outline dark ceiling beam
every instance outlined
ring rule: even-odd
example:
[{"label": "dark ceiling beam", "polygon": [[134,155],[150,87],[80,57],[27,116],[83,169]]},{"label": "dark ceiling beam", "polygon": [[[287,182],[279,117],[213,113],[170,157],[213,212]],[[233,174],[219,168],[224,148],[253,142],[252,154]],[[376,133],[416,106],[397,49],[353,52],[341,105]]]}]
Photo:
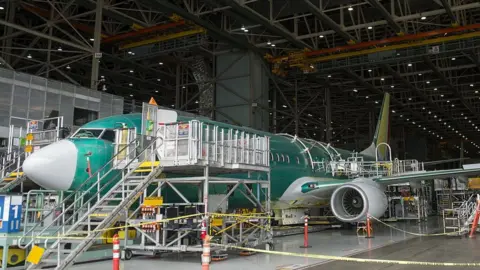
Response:
[{"label": "dark ceiling beam", "polygon": [[157,10],[159,12],[164,12],[174,13],[187,20],[191,21],[207,30],[209,35],[214,38],[225,41],[229,43],[235,47],[251,51],[257,53],[263,57],[263,51],[247,41],[233,36],[227,32],[223,31],[214,25],[190,13],[176,4],[174,4],[167,0],[138,0],[138,2],[145,6],[151,9]]},{"label": "dark ceiling beam", "polygon": [[270,32],[276,35],[280,36],[284,38],[297,47],[301,49],[308,48],[312,49],[313,48],[302,41],[295,38],[291,33],[284,29],[278,26],[273,24],[265,18],[259,14],[258,14],[250,9],[241,5],[237,2],[233,0],[224,0],[218,1],[207,0],[211,3],[219,2],[223,2],[224,5],[232,7],[232,12],[237,14],[247,19],[247,20],[256,24],[260,24],[266,28]]},{"label": "dark ceiling beam", "polygon": [[[160,89],[158,93],[155,93],[155,91],[147,90],[142,88],[132,87],[125,86],[120,84],[115,80],[107,77],[105,84],[107,88],[107,92],[112,93],[112,91],[119,91],[123,93],[116,92],[115,94],[124,97],[128,97],[129,94],[134,94],[134,98],[136,93],[143,95],[146,97],[152,97],[157,98],[158,103],[165,101],[168,96],[165,92]],[[90,79],[82,75],[71,72],[67,74],[79,82],[83,80],[85,85],[89,84]],[[171,95],[171,101],[175,98]],[[147,100],[144,101],[147,102]]]},{"label": "dark ceiling beam", "polygon": [[110,61],[116,64],[124,66],[127,69],[132,69],[145,73],[154,74],[159,78],[167,80],[176,78],[177,77],[173,74],[153,68],[149,67],[144,64],[139,63],[125,58],[121,58],[112,54],[102,53],[102,58],[106,61]]},{"label": "dark ceiling beam", "polygon": [[440,0],[440,1],[445,9],[447,13],[451,19],[452,21],[452,25],[456,26],[460,24],[459,23],[456,17],[453,12],[451,7],[447,0]]},{"label": "dark ceiling beam", "polygon": [[460,99],[460,101],[470,112],[476,119],[480,121],[480,117],[477,112],[473,109],[472,105],[466,100],[464,98],[462,94],[458,89],[458,88],[454,87],[450,82],[443,74],[439,69],[438,67],[433,64],[431,60],[428,56],[424,56],[423,59],[426,64],[443,83],[448,88],[451,90],[454,95]]},{"label": "dark ceiling beam", "polygon": [[[386,71],[392,75],[392,77],[399,81],[406,87],[414,92],[422,98],[431,108],[435,110],[438,115],[442,115],[443,120],[444,119],[448,119],[453,127],[454,125],[457,130],[460,130],[464,127],[460,127],[455,119],[443,109],[429,97],[423,92],[421,91],[404,78],[401,75],[398,71],[393,70],[390,66],[386,64],[382,64],[381,67]],[[465,130],[462,131],[465,132]]]},{"label": "dark ceiling beam", "polygon": [[339,25],[328,16],[321,10],[308,0],[298,0],[299,3],[302,4],[307,7],[310,12],[317,18],[323,22],[329,27],[344,38],[350,44],[356,43],[357,41],[356,39],[347,32]]},{"label": "dark ceiling beam", "polygon": [[[143,27],[148,27],[149,25],[142,21],[123,13],[116,10],[111,6],[107,5],[105,5],[103,9],[103,14],[108,17],[115,19],[125,24],[130,25],[134,23],[142,26]],[[96,7],[96,1],[92,0],[76,0],[77,3],[84,7],[91,9],[95,9]]]},{"label": "dark ceiling beam", "polygon": [[[439,132],[444,132],[444,129],[443,129],[437,125],[434,125],[430,122],[421,114],[415,111],[408,107],[403,103],[399,101],[392,95],[390,95],[391,104],[394,104],[409,112],[412,115],[418,119],[423,121],[423,122],[432,124],[438,133]],[[364,80],[364,79],[352,71],[348,69],[343,69],[342,71],[353,79],[359,83],[364,87],[370,91],[375,94],[379,94],[384,95],[385,93],[384,91],[380,90]]]},{"label": "dark ceiling beam", "polygon": [[397,35],[403,35],[404,33],[403,29],[401,28],[399,24],[395,21],[394,20],[392,16],[378,0],[367,0],[370,4],[372,6],[379,11],[386,20],[390,26],[394,29]]},{"label": "dark ceiling beam", "polygon": [[[151,81],[143,79],[137,76],[126,74],[114,69],[104,68],[100,67],[100,71],[99,73],[107,78],[113,78],[117,81],[123,81],[131,83],[136,87],[132,89],[136,89],[140,87],[147,89],[151,89],[151,91],[164,89],[173,90],[172,86],[165,85],[161,85]],[[90,70],[91,64],[83,62],[77,62],[70,65],[75,67],[77,65],[85,70]]]}]

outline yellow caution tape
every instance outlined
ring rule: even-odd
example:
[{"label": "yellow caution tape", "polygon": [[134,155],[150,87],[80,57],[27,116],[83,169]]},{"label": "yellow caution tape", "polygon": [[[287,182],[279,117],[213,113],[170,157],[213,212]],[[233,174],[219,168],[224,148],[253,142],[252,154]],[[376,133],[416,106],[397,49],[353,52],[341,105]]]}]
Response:
[{"label": "yellow caution tape", "polygon": [[425,234],[427,233],[418,233],[406,231],[391,225],[384,222],[372,216],[369,217],[376,221],[388,227],[401,232],[412,235],[417,236],[428,237],[437,236],[456,235],[464,231],[451,232],[445,233]]},{"label": "yellow caution tape", "polygon": [[270,251],[259,249],[249,248],[236,246],[224,245],[219,244],[211,243],[212,246],[217,246],[242,250],[247,251],[276,255],[291,256],[299,257],[320,259],[340,261],[371,263],[395,264],[402,265],[412,265],[435,266],[442,266],[473,267],[479,267],[480,263],[463,263],[441,262],[414,261],[393,260],[377,259],[366,259],[349,257],[333,256],[329,255],[309,254],[275,251]]}]

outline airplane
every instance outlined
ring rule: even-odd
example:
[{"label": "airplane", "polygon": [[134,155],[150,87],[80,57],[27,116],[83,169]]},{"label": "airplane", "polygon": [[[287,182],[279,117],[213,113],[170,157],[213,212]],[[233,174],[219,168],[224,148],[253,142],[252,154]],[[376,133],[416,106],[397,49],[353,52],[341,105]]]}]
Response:
[{"label": "airplane", "polygon": [[[196,119],[225,128],[231,128],[270,137],[270,169],[272,209],[307,208],[329,205],[335,217],[344,223],[353,223],[366,220],[367,214],[380,219],[389,205],[385,193],[387,185],[408,182],[413,184],[423,180],[431,180],[438,178],[455,177],[480,173],[480,164],[464,166],[464,168],[448,170],[428,171],[421,169],[409,170],[396,174],[361,175],[349,177],[346,172],[358,170],[358,165],[369,162],[375,166],[379,161],[388,160],[389,115],[390,111],[390,95],[386,94],[383,101],[374,137],[370,147],[359,153],[336,148],[329,144],[316,141],[283,134],[274,134],[245,127],[236,126],[190,115],[186,116],[169,109],[159,109],[160,114],[173,115],[170,122],[186,122]],[[69,137],[37,150],[28,157],[23,164],[23,170],[27,177],[43,188],[51,190],[75,190],[89,177],[86,156],[89,155],[90,163],[90,171],[95,172],[113,157],[114,153],[115,128],[121,123],[126,127],[142,130],[142,114],[134,113],[103,118],[85,124]],[[229,208],[246,207],[250,202],[239,192],[234,192],[229,199]],[[195,187],[186,184],[177,188],[191,201],[198,201],[198,193]],[[266,173],[237,174],[227,176],[242,179],[266,179]],[[209,194],[226,194],[231,186],[210,187]],[[175,193],[171,192],[168,196],[169,200],[174,200]],[[175,177],[175,173],[166,171],[168,177]],[[394,164],[405,164],[400,161]],[[411,165],[419,165],[413,161]]]}]

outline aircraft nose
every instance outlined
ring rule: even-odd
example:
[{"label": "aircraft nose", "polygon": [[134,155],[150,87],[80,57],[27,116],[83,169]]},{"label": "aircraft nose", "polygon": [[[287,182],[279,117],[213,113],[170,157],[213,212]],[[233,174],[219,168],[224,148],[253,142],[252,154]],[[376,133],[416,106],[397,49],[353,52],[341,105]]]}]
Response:
[{"label": "aircraft nose", "polygon": [[77,155],[78,151],[74,143],[68,140],[62,140],[42,148],[36,151],[26,158],[23,164],[23,171],[28,178],[43,188],[57,190],[68,190],[70,187],[74,179],[77,165]]}]

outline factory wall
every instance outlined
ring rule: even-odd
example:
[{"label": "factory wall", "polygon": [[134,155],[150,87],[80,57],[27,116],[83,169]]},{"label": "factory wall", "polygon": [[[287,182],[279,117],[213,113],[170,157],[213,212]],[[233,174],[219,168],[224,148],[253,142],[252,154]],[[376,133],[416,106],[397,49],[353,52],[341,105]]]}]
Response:
[{"label": "factory wall", "polygon": [[112,115],[123,113],[123,98],[109,94],[70,84],[14,71],[0,68],[0,138],[4,138],[8,137],[8,126],[13,125],[16,127],[26,127],[27,120],[36,120],[46,118],[55,110],[59,112],[59,115],[64,117],[64,126],[73,127],[82,123],[82,113],[89,115],[90,119],[84,120],[93,120],[92,118],[100,118]]},{"label": "factory wall", "polygon": [[217,79],[215,96],[216,120],[219,121],[251,127],[256,129],[269,131],[269,112],[263,108],[268,107],[268,77],[261,63],[262,59],[250,52],[235,52],[233,53],[226,53],[216,57],[216,73]]}]

